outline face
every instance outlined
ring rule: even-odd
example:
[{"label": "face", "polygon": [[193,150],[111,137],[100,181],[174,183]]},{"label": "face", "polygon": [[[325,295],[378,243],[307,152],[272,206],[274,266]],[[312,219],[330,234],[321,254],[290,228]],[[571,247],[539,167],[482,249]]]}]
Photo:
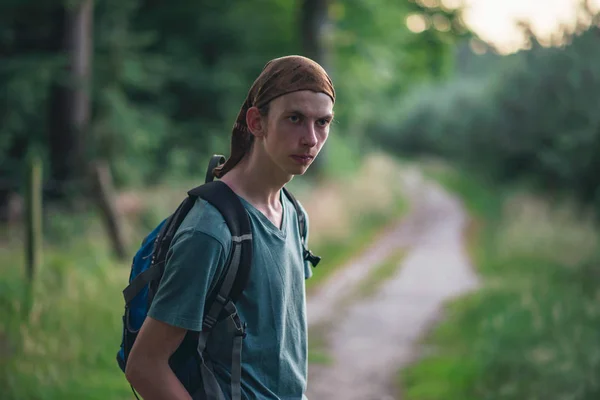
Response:
[{"label": "face", "polygon": [[247,118],[248,125],[255,136],[255,145],[261,153],[261,157],[267,157],[274,165],[288,175],[303,175],[317,156],[328,137],[331,122],[333,118],[333,103],[330,97],[323,93],[318,93],[310,91],[298,91],[278,97],[269,104],[269,112],[267,117],[261,117],[256,108],[252,109]]}]

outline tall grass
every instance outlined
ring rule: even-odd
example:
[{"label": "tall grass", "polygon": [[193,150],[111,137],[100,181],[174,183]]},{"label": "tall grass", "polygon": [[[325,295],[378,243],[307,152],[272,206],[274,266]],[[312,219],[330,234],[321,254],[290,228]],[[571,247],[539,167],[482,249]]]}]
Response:
[{"label": "tall grass", "polygon": [[[1,273],[0,288],[0,318],[2,322],[1,339],[5,353],[0,359],[0,383],[3,400],[34,400],[83,398],[88,399],[121,399],[130,398],[131,392],[115,361],[120,335],[123,304],[121,291],[128,277],[127,266],[116,263],[109,257],[105,243],[89,241],[89,238],[72,238],[71,245],[65,249],[58,249],[46,245],[43,267],[37,272],[35,283],[30,293],[24,283],[22,271],[23,260],[19,256],[20,252],[1,251],[0,256]],[[23,309],[30,300],[29,310]]]},{"label": "tall grass", "polygon": [[[447,186],[459,190],[474,213],[484,220],[469,238],[472,257],[484,279],[484,285],[478,292],[451,303],[447,308],[445,321],[425,340],[435,351],[401,374],[400,378],[407,400],[489,400],[558,399],[591,400],[600,397],[600,346],[597,333],[600,322],[600,271],[597,254],[598,230],[582,213],[567,205],[552,205],[546,200],[485,185],[463,174],[454,174],[450,180],[459,184]],[[497,223],[485,224],[493,219]],[[479,213],[472,206],[478,205]]]}]

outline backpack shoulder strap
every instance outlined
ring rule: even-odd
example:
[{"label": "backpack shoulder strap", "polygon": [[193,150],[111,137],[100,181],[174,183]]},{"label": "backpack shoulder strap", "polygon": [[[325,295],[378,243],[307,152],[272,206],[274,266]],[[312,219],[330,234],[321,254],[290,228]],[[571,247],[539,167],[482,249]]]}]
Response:
[{"label": "backpack shoulder strap", "polygon": [[210,359],[205,359],[204,354],[208,339],[214,325],[223,317],[231,317],[236,330],[233,340],[231,374],[231,395],[233,400],[241,400],[241,363],[242,341],[246,334],[246,325],[241,321],[236,308],[235,303],[244,290],[250,274],[252,254],[252,236],[250,220],[245,208],[237,195],[224,183],[220,181],[211,181],[188,192],[189,196],[205,199],[221,213],[232,235],[232,250],[226,265],[226,272],[224,278],[217,284],[216,296],[210,296],[207,302],[208,306],[203,322],[202,331],[198,336],[197,354],[199,358],[203,385],[201,389],[210,398],[222,398],[221,390],[212,372]]},{"label": "backpack shoulder strap", "polygon": [[[188,191],[189,196],[202,198],[215,207],[222,215],[231,233],[232,239],[232,249],[228,262],[225,276],[218,286],[219,290],[215,297],[216,303],[225,303],[229,300],[236,302],[246,286],[250,274],[252,255],[252,234],[249,216],[239,198],[226,184],[220,181],[213,181]],[[210,324],[212,318],[218,318],[209,312],[207,316]]]},{"label": "backpack shoulder strap", "polygon": [[289,198],[293,205],[295,209],[297,215],[300,232],[303,239],[307,236],[306,226],[306,221],[304,213],[303,213],[299,203],[295,197],[287,188],[283,187],[282,189],[285,195]]},{"label": "backpack shoulder strap", "polygon": [[175,235],[179,227],[195,203],[195,199],[188,197],[183,200],[175,211],[166,219],[155,240],[152,255],[151,270],[155,271],[152,278],[149,282],[148,303],[149,308],[157,291],[164,269],[166,256]]},{"label": "backpack shoulder strap", "polygon": [[307,233],[307,228],[306,217],[299,203],[293,195],[287,188],[283,187],[283,191],[285,195],[289,198],[293,205],[295,209],[298,221],[299,228],[302,240],[303,252],[304,259],[308,261],[315,267],[317,266],[321,259],[321,257],[315,255],[307,248],[306,241]]},{"label": "backpack shoulder strap", "polygon": [[212,182],[214,179],[214,174],[213,172],[215,168],[222,164],[226,161],[225,157],[222,155],[214,154],[209,161],[209,164],[207,168],[205,179],[205,183]]}]

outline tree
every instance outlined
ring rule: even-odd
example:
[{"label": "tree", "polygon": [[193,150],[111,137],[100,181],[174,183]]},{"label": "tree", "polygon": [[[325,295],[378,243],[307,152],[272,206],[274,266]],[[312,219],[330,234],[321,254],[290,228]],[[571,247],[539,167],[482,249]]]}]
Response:
[{"label": "tree", "polygon": [[[303,54],[307,57],[312,59],[318,63],[332,76],[331,51],[327,44],[327,39],[329,27],[328,8],[330,4],[330,0],[303,0],[299,11],[300,19],[300,32]],[[322,178],[324,169],[328,161],[326,148],[323,148],[319,156],[315,161],[308,175],[313,177]]]},{"label": "tree", "polygon": [[80,193],[88,171],[87,154],[86,148],[90,117],[90,77],[92,48],[93,0],[83,0],[73,4],[64,4],[62,12],[62,17],[60,21],[62,36],[60,52],[68,56],[68,63],[65,67],[64,79],[54,84],[51,94],[49,120],[49,145],[52,170],[52,177],[58,185],[51,195],[55,198],[69,198]]}]

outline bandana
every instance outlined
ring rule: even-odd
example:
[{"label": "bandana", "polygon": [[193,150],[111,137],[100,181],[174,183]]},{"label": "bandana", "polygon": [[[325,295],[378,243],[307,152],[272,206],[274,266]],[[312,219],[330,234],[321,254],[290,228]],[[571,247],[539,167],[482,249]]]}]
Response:
[{"label": "bandana", "polygon": [[296,91],[309,90],[319,93],[326,93],[335,104],[335,91],[331,80],[325,70],[316,62],[308,58],[300,56],[286,56],[269,61],[251,87],[238,115],[232,131],[231,142],[231,151],[229,159],[221,166],[216,168],[214,172],[216,176],[220,178],[232,169],[235,165],[239,163],[251,146],[253,136],[246,123],[246,113],[252,107],[262,108],[278,97]]}]

